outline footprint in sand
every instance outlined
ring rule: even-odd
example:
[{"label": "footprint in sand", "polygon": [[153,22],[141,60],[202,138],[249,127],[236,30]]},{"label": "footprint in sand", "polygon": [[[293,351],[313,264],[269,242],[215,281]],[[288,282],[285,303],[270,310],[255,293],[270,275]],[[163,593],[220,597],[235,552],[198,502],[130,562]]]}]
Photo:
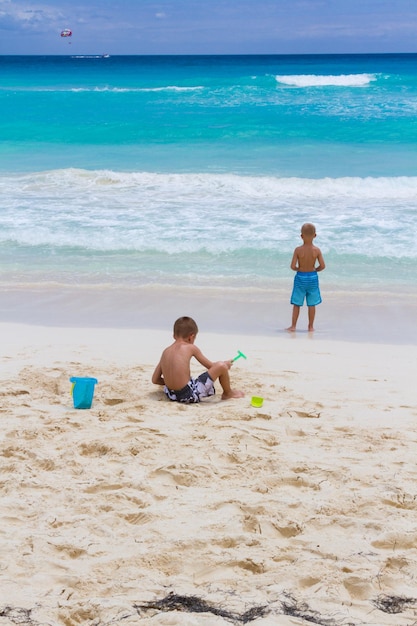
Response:
[{"label": "footprint in sand", "polygon": [[321,583],[321,578],[310,576],[300,579],[299,583],[301,588],[309,588],[313,587],[318,584]]},{"label": "footprint in sand", "polygon": [[20,460],[35,459],[36,455],[31,452],[27,449],[20,447],[13,446],[9,446],[2,451],[2,456],[9,458],[15,458]]},{"label": "footprint in sand", "polygon": [[271,420],[272,418],[271,414],[261,413],[257,411],[249,414],[244,414],[239,417],[243,421],[250,421],[256,419]]},{"label": "footprint in sand", "polygon": [[408,510],[417,510],[417,494],[402,493],[392,494],[392,496],[388,496],[382,500],[383,504],[387,504],[396,508]]},{"label": "footprint in sand", "polygon": [[52,471],[56,469],[56,466],[55,462],[51,459],[41,459],[36,461],[36,465],[42,470],[48,471]]},{"label": "footprint in sand", "polygon": [[278,531],[280,535],[286,538],[290,538],[295,537],[301,534],[303,530],[302,526],[296,522],[291,521],[286,523],[277,523],[271,522],[273,527]]},{"label": "footprint in sand", "polygon": [[0,397],[12,396],[29,395],[30,393],[29,391],[25,390],[11,390],[13,391],[8,391],[0,392]]},{"label": "footprint in sand", "polygon": [[232,573],[234,578],[240,578],[242,575],[242,570],[254,574],[261,574],[265,573],[265,565],[261,562],[256,562],[249,558],[221,563],[221,565],[214,564],[211,566],[206,567],[196,572],[193,577],[194,581],[199,584],[217,581],[223,579],[230,579]]},{"label": "footprint in sand", "polygon": [[129,524],[136,525],[142,525],[147,523],[153,520],[155,518],[151,514],[140,512],[141,513],[126,514],[122,516]]},{"label": "footprint in sand", "polygon": [[321,414],[320,412],[314,411],[310,411],[290,410],[292,411],[288,411],[288,415],[291,417],[297,416],[303,418],[316,418],[314,419],[320,418]]},{"label": "footprint in sand", "polygon": [[100,442],[96,442],[88,444],[80,444],[79,449],[80,455],[85,456],[90,456],[95,457],[108,455],[110,453],[114,452],[114,449]]},{"label": "footprint in sand", "polygon": [[366,600],[374,595],[374,588],[367,578],[363,578],[358,576],[353,575],[345,578],[343,582],[344,587],[346,588],[352,598],[360,600]]},{"label": "footprint in sand", "polygon": [[104,399],[104,404],[111,406],[117,405],[123,403],[124,401],[123,399],[115,398]]},{"label": "footprint in sand", "polygon": [[86,624],[90,622],[96,621],[97,617],[97,609],[88,607],[81,607],[75,610],[71,610],[66,613],[61,612],[58,617],[60,622],[65,626],[76,626]]},{"label": "footprint in sand", "polygon": [[53,546],[58,552],[62,552],[69,556],[71,559],[75,559],[88,553],[87,552],[84,548],[79,548],[72,545],[64,544],[59,544],[57,545],[53,545]]},{"label": "footprint in sand", "polygon": [[99,493],[103,491],[117,491],[124,488],[124,485],[120,484],[113,484],[99,483],[86,488],[84,490],[85,493]]},{"label": "footprint in sand", "polygon": [[413,549],[417,548],[417,532],[413,532],[405,533],[388,533],[384,536],[370,543],[372,546],[377,548],[393,550],[403,549]]},{"label": "footprint in sand", "polygon": [[193,466],[192,469],[186,465],[171,465],[166,467],[162,467],[152,472],[151,477],[153,478],[162,479],[162,482],[166,484],[167,482],[173,484],[188,487],[198,484],[207,479],[211,479],[211,470],[204,466]]}]

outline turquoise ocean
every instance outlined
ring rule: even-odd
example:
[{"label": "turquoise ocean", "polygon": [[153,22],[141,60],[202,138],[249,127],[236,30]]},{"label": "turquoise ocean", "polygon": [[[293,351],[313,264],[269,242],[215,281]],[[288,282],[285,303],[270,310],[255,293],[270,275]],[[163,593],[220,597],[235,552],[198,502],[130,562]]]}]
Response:
[{"label": "turquoise ocean", "polygon": [[[261,293],[283,301],[288,308],[293,275],[288,266],[303,222],[312,221],[328,267],[321,277],[323,295],[339,294],[351,303],[370,293],[381,299],[416,298],[417,228],[417,55],[197,56],[0,56],[0,284],[4,297],[0,312],[2,319],[16,318],[14,294],[31,291],[34,301],[54,292],[134,294],[135,309],[141,309],[141,294],[193,289],[251,298]],[[94,318],[94,304],[88,308]]]}]

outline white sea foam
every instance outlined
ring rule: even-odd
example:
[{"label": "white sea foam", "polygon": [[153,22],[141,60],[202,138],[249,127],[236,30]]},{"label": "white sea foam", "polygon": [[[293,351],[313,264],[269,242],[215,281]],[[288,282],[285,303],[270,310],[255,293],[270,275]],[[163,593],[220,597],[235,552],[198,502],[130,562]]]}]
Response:
[{"label": "white sea foam", "polygon": [[126,87],[112,87],[108,86],[89,88],[81,88],[75,87],[68,89],[68,91],[77,92],[102,92],[125,93],[157,92],[172,91],[184,92],[191,91],[198,91],[204,88],[200,86],[183,87],[172,85],[168,86],[154,87],[142,87],[138,88]]},{"label": "white sea foam", "polygon": [[62,93],[70,92],[75,93],[91,92],[98,93],[130,93],[163,92],[191,92],[203,90],[204,86],[180,86],[172,85],[156,87],[130,87],[108,86],[107,85],[90,87],[64,86],[57,85],[55,86],[47,86],[43,87],[39,86],[35,87],[4,87],[0,86],[0,91],[26,92],[37,93],[53,93],[57,92]]},{"label": "white sea foam", "polygon": [[360,87],[365,86],[376,80],[377,78],[375,74],[364,74],[332,75],[278,75],[275,77],[278,83],[301,88],[310,87],[322,87],[326,86],[349,87]]},{"label": "white sea foam", "polygon": [[324,249],[335,249],[339,253],[398,258],[415,258],[414,234],[417,226],[415,199],[417,195],[417,177],[377,178],[330,178],[316,179],[261,177],[209,174],[160,174],[141,172],[92,171],[69,169],[38,173],[0,177],[3,195],[0,223],[0,243],[10,245],[66,247],[100,251],[162,252],[167,253],[196,252],[212,254],[237,253],[251,250],[255,256],[264,252],[289,254],[297,241],[301,223],[315,221]]},{"label": "white sea foam", "polygon": [[182,86],[170,85],[169,86],[141,88],[137,91],[149,92],[168,91],[176,91],[180,92],[193,91],[199,91],[205,88],[202,86],[192,86],[186,87]]}]

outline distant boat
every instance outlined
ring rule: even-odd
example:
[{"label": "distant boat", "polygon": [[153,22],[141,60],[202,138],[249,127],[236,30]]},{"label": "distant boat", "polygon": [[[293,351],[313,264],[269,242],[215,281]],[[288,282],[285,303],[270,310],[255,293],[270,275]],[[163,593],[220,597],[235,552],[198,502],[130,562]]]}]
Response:
[{"label": "distant boat", "polygon": [[111,56],[108,54],[104,54],[100,55],[72,55],[71,58],[82,59],[97,59],[108,58]]}]

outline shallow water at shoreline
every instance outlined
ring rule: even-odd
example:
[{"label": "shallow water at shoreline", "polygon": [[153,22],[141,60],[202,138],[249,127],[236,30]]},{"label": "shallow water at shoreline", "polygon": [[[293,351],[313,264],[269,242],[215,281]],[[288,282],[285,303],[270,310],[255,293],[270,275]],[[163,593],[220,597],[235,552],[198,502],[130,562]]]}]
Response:
[{"label": "shallow water at shoreline", "polygon": [[122,285],[127,288],[143,286],[149,283],[222,287],[244,286],[277,288],[290,274],[289,265],[294,247],[300,243],[300,224],[314,220],[318,230],[317,243],[325,256],[327,267],[324,280],[343,288],[370,290],[408,285],[415,290],[416,279],[414,235],[416,224],[417,177],[314,179],[202,174],[173,175],[79,170],[72,169],[22,175],[0,176],[2,195],[0,217],[0,282],[18,285],[54,282],[66,285]]},{"label": "shallow water at shoreline", "polygon": [[174,320],[184,314],[196,318],[201,332],[242,334],[272,336],[283,333],[290,339],[307,336],[315,340],[325,339],[358,342],[417,345],[417,330],[415,322],[417,310],[417,296],[398,291],[394,293],[374,292],[322,291],[323,303],[316,308],[316,333],[307,333],[307,307],[301,309],[297,333],[288,333],[284,330],[291,323],[290,284],[288,289],[273,290],[251,289],[178,288],[149,286],[138,289],[107,288],[70,288],[41,286],[36,289],[3,289],[0,322],[13,322],[44,326],[161,329],[170,334]]}]

